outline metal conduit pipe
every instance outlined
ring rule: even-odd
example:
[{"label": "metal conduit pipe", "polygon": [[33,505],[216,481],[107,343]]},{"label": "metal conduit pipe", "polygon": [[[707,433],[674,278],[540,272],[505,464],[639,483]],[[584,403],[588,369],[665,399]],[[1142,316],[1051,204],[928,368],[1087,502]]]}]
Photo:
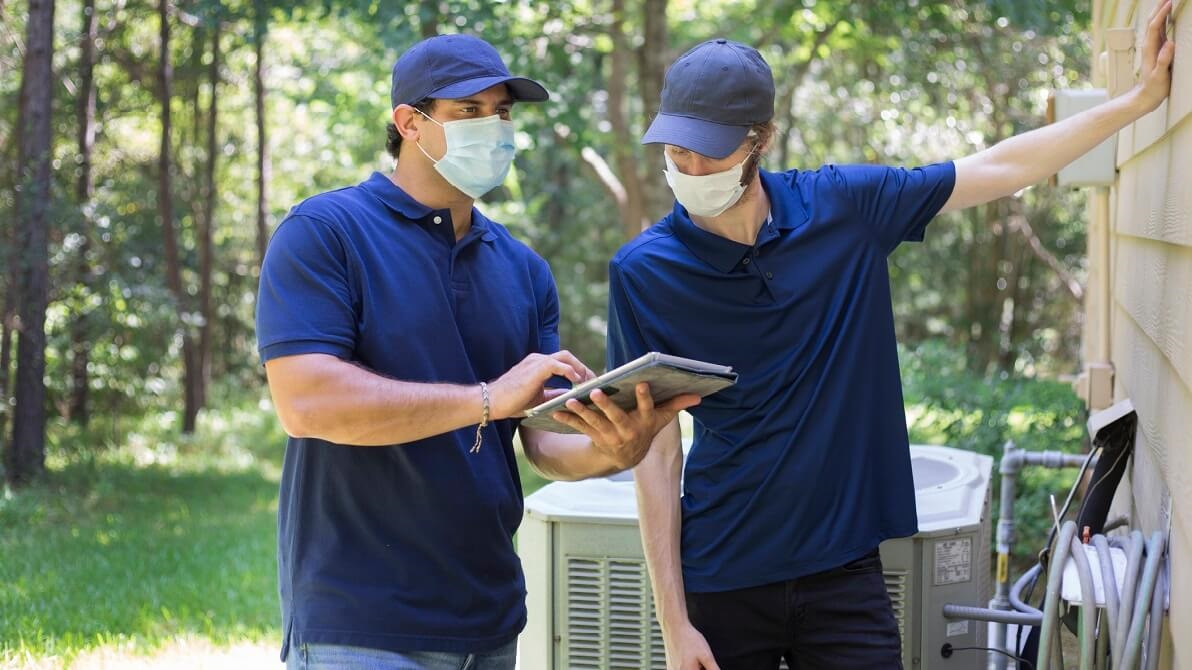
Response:
[{"label": "metal conduit pipe", "polygon": [[1060,593],[1062,581],[1062,567],[1072,542],[1076,535],[1076,524],[1072,521],[1068,521],[1063,524],[1051,560],[1046,588],[1044,612],[1042,619],[1037,656],[1035,666],[1036,670],[1047,670],[1050,666],[1053,647],[1057,648],[1057,628]]},{"label": "metal conduit pipe", "polygon": [[[1003,448],[1003,455],[999,464],[1001,483],[999,506],[999,519],[996,531],[997,562],[996,567],[995,593],[989,604],[990,609],[1010,612],[1016,608],[1010,598],[1009,559],[1015,538],[1015,523],[1014,506],[1018,475],[1024,466],[1037,466],[1049,468],[1079,467],[1086,464],[1091,465],[1096,462],[1096,457],[1079,454],[1069,454],[1057,451],[1032,452],[1016,447],[1012,441],[1007,441]],[[1007,651],[1009,646],[1008,629],[1005,622],[996,622],[991,646],[1000,651]],[[1007,657],[1001,653],[994,656],[995,670],[1005,670],[1007,666]]]},{"label": "metal conduit pipe", "polygon": [[[1119,616],[1119,599],[1108,539],[1104,535],[1098,534],[1092,538],[1093,546],[1097,549],[1106,604],[1106,612],[1105,623],[1103,627],[1103,637],[1109,637],[1115,629]],[[1113,660],[1113,666],[1116,668],[1120,667],[1120,649],[1116,646],[1112,646],[1109,650]]]},{"label": "metal conduit pipe", "polygon": [[1154,670],[1158,668],[1163,615],[1166,608],[1166,601],[1169,584],[1168,580],[1169,576],[1168,565],[1165,561],[1161,564],[1159,578],[1152,598],[1149,625],[1149,635],[1146,648],[1145,667],[1149,670]]},{"label": "metal conduit pipe", "polygon": [[943,606],[943,613],[946,618],[953,619],[961,619],[999,623],[1032,626],[1038,626],[1043,618],[1039,615],[1023,612],[1001,610],[948,603]]},{"label": "metal conduit pipe", "polygon": [[1131,614],[1134,610],[1134,601],[1139,573],[1142,562],[1144,543],[1142,532],[1135,530],[1131,532],[1127,555],[1127,563],[1122,588],[1120,592],[1119,621],[1111,640],[1111,647],[1116,647],[1124,652],[1126,641],[1131,623]]},{"label": "metal conduit pipe", "polygon": [[1094,669],[1098,670],[1111,667],[1110,663],[1108,646],[1108,625],[1107,616],[1103,616],[1098,619],[1096,654],[1094,661]]},{"label": "metal conduit pipe", "polygon": [[[1084,546],[1074,535],[1070,544],[1070,552],[1077,572],[1081,590],[1080,629],[1080,670],[1092,670],[1095,655],[1096,627],[1096,616],[1097,610],[1094,585],[1091,568]],[[1057,564],[1057,569],[1062,572],[1062,565]]]},{"label": "metal conduit pipe", "polygon": [[1128,636],[1122,656],[1122,668],[1133,668],[1137,662],[1141,650],[1144,628],[1148,616],[1159,569],[1165,546],[1164,534],[1160,531],[1155,531],[1147,544],[1147,556],[1137,597],[1137,606],[1134,610]]},{"label": "metal conduit pipe", "polygon": [[1041,618],[1042,611],[1030,605],[1021,599],[1021,593],[1025,589],[1027,584],[1034,582],[1042,571],[1041,564],[1037,563],[1029,569],[1014,583],[1009,592],[1009,600],[1015,611],[1037,615]]}]

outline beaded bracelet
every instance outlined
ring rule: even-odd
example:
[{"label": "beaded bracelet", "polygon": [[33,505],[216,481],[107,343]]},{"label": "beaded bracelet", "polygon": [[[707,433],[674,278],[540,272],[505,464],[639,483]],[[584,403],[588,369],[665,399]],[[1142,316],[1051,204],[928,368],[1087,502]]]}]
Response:
[{"label": "beaded bracelet", "polygon": [[469,453],[478,453],[481,447],[483,439],[483,429],[488,425],[490,414],[490,398],[486,382],[480,382],[483,400],[483,410],[481,422],[478,424],[474,443]]}]

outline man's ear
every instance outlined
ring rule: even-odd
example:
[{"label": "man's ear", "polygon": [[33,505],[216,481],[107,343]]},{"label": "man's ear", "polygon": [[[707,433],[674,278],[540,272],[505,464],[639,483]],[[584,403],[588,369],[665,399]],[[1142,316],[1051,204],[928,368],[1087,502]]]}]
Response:
[{"label": "man's ear", "polygon": [[392,110],[392,120],[403,140],[416,141],[419,139],[419,135],[418,122],[421,117],[420,112],[410,105],[406,104],[400,104]]}]

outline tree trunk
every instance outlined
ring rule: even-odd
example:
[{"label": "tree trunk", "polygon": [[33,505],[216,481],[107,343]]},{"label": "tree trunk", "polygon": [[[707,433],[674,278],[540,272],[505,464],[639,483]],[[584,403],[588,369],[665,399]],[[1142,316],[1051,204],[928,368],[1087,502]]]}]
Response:
[{"label": "tree trunk", "polygon": [[1008,285],[1010,305],[1004,328],[1004,340],[999,362],[999,369],[1012,373],[1018,357],[1018,344],[1021,338],[1022,325],[1025,318],[1019,318],[1027,309],[1023,303],[1027,297],[1027,292],[1023,286],[1025,278],[1029,281],[1029,265],[1030,257],[1027,249],[1028,243],[1014,239],[1014,254],[1012,278]]},{"label": "tree trunk", "polygon": [[256,58],[254,65],[254,89],[257,138],[257,232],[258,268],[263,263],[269,237],[268,204],[268,185],[271,173],[265,113],[265,96],[263,55],[264,51],[263,47],[267,32],[267,24],[258,3],[254,25],[254,42]]},{"label": "tree trunk", "polygon": [[1001,201],[993,201],[978,208],[980,221],[974,245],[970,250],[971,263],[975,274],[975,282],[969,289],[973,291],[971,312],[962,323],[970,323],[969,365],[971,370],[979,374],[988,374],[997,361],[1000,344],[999,330],[1003,305],[1003,295],[997,286],[1006,253]]},{"label": "tree trunk", "polygon": [[205,406],[211,366],[211,334],[213,318],[211,300],[213,261],[213,234],[216,197],[215,170],[219,151],[217,133],[218,92],[220,60],[220,24],[217,16],[212,33],[212,57],[208,71],[210,91],[210,99],[207,117],[207,145],[204,184],[203,188],[204,202],[203,211],[199,219],[199,318],[198,374],[194,378],[197,409]]},{"label": "tree trunk", "polygon": [[[92,279],[89,258],[93,209],[92,154],[95,138],[96,92],[93,79],[97,30],[95,0],[84,0],[82,14],[79,97],[77,110],[78,130],[79,175],[76,187],[76,198],[81,214],[81,243],[78,251],[77,270],[79,283],[84,301],[90,296]],[[70,419],[84,426],[89,422],[89,380],[88,369],[90,340],[89,325],[89,307],[83,304],[72,325],[71,332],[72,367],[69,412]]]},{"label": "tree trunk", "polygon": [[182,429],[185,434],[194,432],[197,411],[197,399],[194,394],[197,357],[186,314],[186,298],[182,286],[177,236],[173,218],[171,171],[171,125],[172,69],[170,51],[169,0],[159,0],[160,41],[159,86],[161,109],[161,139],[159,157],[158,206],[161,219],[167,283],[179,315],[182,335],[184,375],[182,385],[184,396],[184,420]]},{"label": "tree trunk", "polygon": [[611,71],[608,86],[607,108],[614,141],[614,163],[625,191],[625,201],[620,210],[622,225],[626,239],[631,239],[650,223],[645,215],[642,183],[637,169],[638,161],[634,151],[640,140],[632,136],[626,106],[629,48],[624,31],[625,0],[612,0],[612,24],[609,32],[614,47],[611,56]]},{"label": "tree trunk", "polygon": [[12,363],[12,344],[19,302],[17,293],[18,281],[17,269],[20,256],[18,252],[18,235],[15,222],[9,221],[0,231],[5,236],[6,262],[4,299],[0,316],[0,453],[6,453],[5,443],[9,435],[7,431],[9,417],[11,410],[10,399],[10,378]]},{"label": "tree trunk", "polygon": [[436,0],[422,0],[419,9],[419,23],[420,35],[424,39],[438,35],[437,28],[440,18],[439,2]]},{"label": "tree trunk", "polygon": [[53,21],[54,5],[53,0],[29,0],[26,47],[20,95],[18,130],[18,187],[15,200],[18,224],[21,270],[19,274],[20,315],[15,393],[16,403],[12,437],[5,459],[7,481],[14,487],[24,486],[44,472],[46,390],[44,385],[46,336],[44,330],[48,293],[48,267],[47,214],[50,192]]},{"label": "tree trunk", "polygon": [[[642,9],[644,40],[638,52],[639,80],[644,117],[643,131],[659,110],[664,76],[669,53],[666,15],[668,0],[643,0]],[[662,175],[664,163],[661,145],[653,144],[644,147],[644,163],[646,168],[643,181],[643,200],[644,214],[648,222],[656,221],[672,209],[673,197]]]}]

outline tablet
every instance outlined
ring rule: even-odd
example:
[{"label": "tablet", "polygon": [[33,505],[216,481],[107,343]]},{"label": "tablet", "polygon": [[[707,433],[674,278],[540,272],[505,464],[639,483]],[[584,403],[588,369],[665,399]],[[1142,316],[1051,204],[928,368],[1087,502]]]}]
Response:
[{"label": "tablet", "polygon": [[537,429],[560,433],[578,433],[575,429],[552,419],[551,414],[555,411],[568,411],[565,405],[573,397],[588,405],[592,404],[590,397],[592,391],[599,388],[618,406],[629,412],[636,407],[636,384],[648,381],[654,402],[658,404],[682,394],[695,394],[704,397],[734,384],[738,377],[731,367],[654,352],[650,352],[628,363],[573,388],[566,393],[527,411],[522,424]]}]

